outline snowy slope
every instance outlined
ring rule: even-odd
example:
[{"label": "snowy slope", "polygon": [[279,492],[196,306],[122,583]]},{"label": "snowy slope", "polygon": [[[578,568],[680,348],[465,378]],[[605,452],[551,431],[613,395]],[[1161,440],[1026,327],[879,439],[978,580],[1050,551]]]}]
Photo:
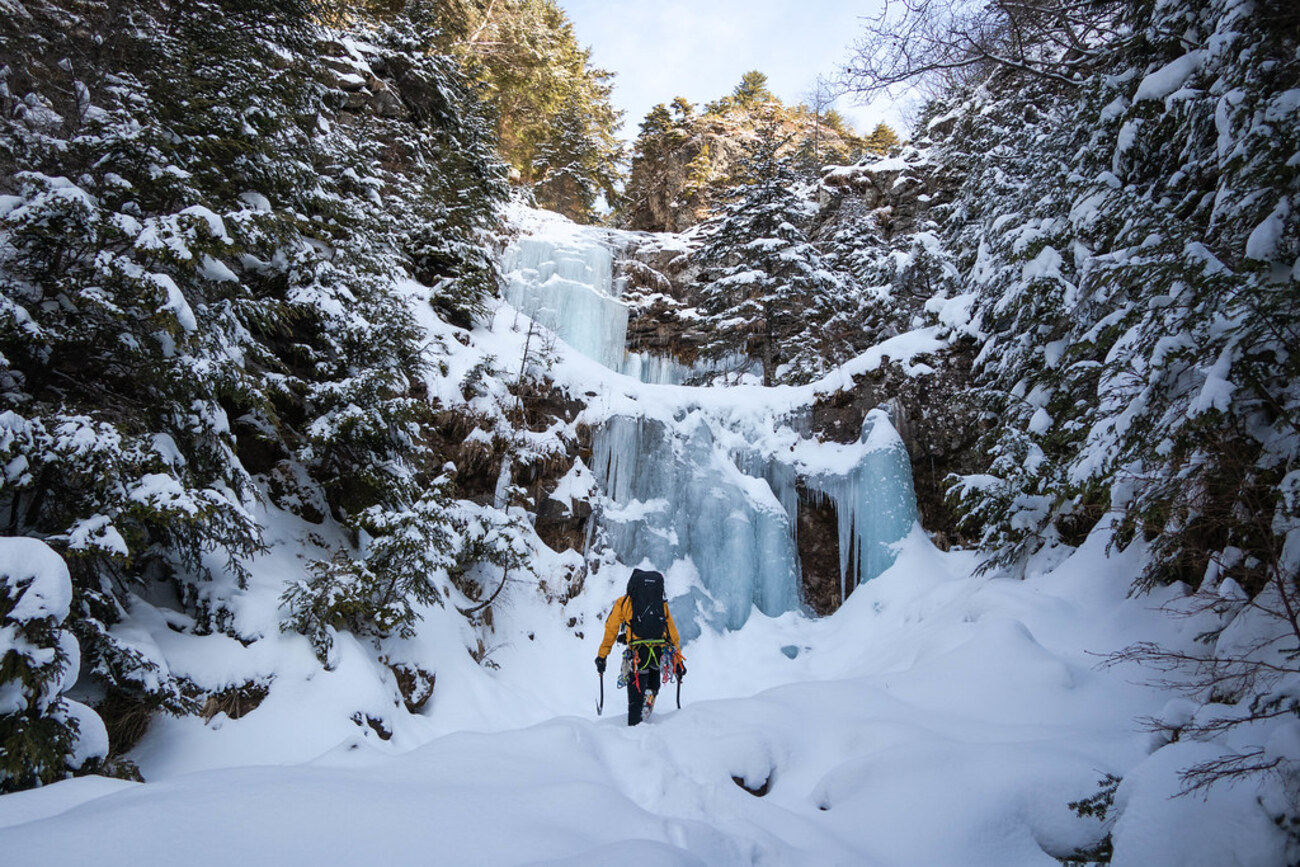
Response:
[{"label": "snowy slope", "polygon": [[[606,714],[595,716],[594,634],[578,640],[541,603],[521,595],[513,601],[498,672],[461,672],[449,691],[478,690],[478,703],[445,694],[424,720],[432,731],[453,700],[456,730],[405,750],[363,734],[320,732],[317,709],[287,702],[264,707],[213,732],[169,731],[170,748],[206,752],[211,769],[192,772],[143,761],[152,782],[142,785],[83,778],[0,799],[0,840],[8,863],[307,863],[604,864],[631,858],[646,864],[803,864],[1048,865],[1100,836],[1097,821],[1076,817],[1066,805],[1094,794],[1103,773],[1134,774],[1126,816],[1141,810],[1145,821],[1130,839],[1118,834],[1115,864],[1270,864],[1277,855],[1265,820],[1247,792],[1219,792],[1211,803],[1143,785],[1153,763],[1167,760],[1133,718],[1159,712],[1167,696],[1134,683],[1135,671],[1096,669],[1096,654],[1118,649],[1136,633],[1186,641],[1196,623],[1170,620],[1154,608],[1175,598],[1126,598],[1135,556],[1108,559],[1096,538],[1056,571],[1024,582],[969,578],[969,557],[936,552],[919,536],[892,570],[854,595],[844,609],[825,620],[756,618],[739,633],[707,633],[687,648],[691,664],[680,712],[664,701],[649,724],[630,730],[622,724],[623,695],[606,682]],[[240,727],[255,727],[263,754],[221,752]],[[594,609],[609,588],[597,585],[578,605]],[[293,742],[320,748],[317,756],[293,755]],[[770,789],[758,798],[732,780]]]}]

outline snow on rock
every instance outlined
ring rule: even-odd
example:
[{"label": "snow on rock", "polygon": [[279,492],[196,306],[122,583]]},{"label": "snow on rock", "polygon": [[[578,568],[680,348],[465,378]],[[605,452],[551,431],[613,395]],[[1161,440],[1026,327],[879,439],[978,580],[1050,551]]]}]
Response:
[{"label": "snow on rock", "polygon": [[589,500],[596,492],[596,480],[590,470],[580,458],[575,460],[573,467],[557,484],[556,488],[548,497],[565,505],[566,513],[571,513],[574,500]]}]

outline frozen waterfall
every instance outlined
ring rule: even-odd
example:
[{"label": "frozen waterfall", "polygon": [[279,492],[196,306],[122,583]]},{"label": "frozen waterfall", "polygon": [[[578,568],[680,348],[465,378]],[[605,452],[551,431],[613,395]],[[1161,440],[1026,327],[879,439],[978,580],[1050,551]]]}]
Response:
[{"label": "frozen waterfall", "polygon": [[648,564],[665,572],[687,561],[698,575],[700,583],[721,611],[714,624],[738,629],[754,607],[771,617],[801,607],[799,554],[796,535],[801,483],[807,495],[832,502],[837,514],[842,599],[856,585],[875,578],[891,565],[918,518],[909,455],[884,410],[875,410],[867,414],[858,443],[846,445],[822,443],[784,427],[795,445],[766,454],[749,447],[731,453],[720,444],[719,422],[697,411],[674,423],[630,415],[614,415],[595,431],[593,468],[606,496],[599,520],[608,544],[620,562],[630,565]]},{"label": "frozen waterfall", "polygon": [[[740,628],[754,609],[773,617],[802,607],[798,527],[800,509],[812,502],[832,503],[837,516],[841,595],[889,568],[918,518],[908,453],[884,410],[869,412],[856,443],[838,444],[814,439],[807,405],[786,401],[783,412],[764,409],[766,389],[755,389],[739,416],[710,412],[700,390],[654,390],[658,418],[627,407],[594,417],[592,467],[603,492],[595,503],[599,541],[620,563],[689,576],[691,600],[675,600],[674,607],[694,603],[699,613],[679,624],[686,635],[705,622],[724,628]],[[518,240],[503,255],[506,301],[587,357],[643,383],[676,385],[690,373],[728,372],[727,378],[744,379],[744,359],[731,359],[692,371],[670,359],[625,351],[629,308],[619,299],[606,233],[551,223],[543,234]],[[665,400],[676,412],[662,413]]]},{"label": "frozen waterfall", "polygon": [[807,487],[818,492],[834,503],[837,512],[842,599],[846,596],[847,584],[859,584],[878,576],[892,565],[897,558],[899,545],[911,532],[918,519],[918,514],[909,453],[884,410],[875,408],[866,415],[860,436],[861,456],[847,473],[814,473],[806,478]]},{"label": "frozen waterfall", "polygon": [[613,279],[613,255],[594,233],[573,232],[565,236],[524,238],[511,245],[502,256],[502,268],[506,275],[504,295],[509,304],[555,334],[580,353],[609,368],[648,384],[681,384],[693,370],[674,359],[642,352],[625,351],[629,309],[619,298],[619,288]]}]

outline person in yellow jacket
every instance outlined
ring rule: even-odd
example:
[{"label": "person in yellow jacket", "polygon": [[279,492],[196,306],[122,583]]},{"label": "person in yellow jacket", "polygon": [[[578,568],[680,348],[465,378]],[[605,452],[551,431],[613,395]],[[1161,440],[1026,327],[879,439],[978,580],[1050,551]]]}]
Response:
[{"label": "person in yellow jacket", "polygon": [[684,677],[686,669],[680,650],[680,638],[664,595],[664,578],[660,572],[634,569],[628,582],[627,593],[616,601],[606,623],[604,637],[595,661],[598,672],[604,673],[607,658],[622,630],[626,628],[630,664],[627,668],[628,726],[637,725],[652,708],[660,686],[662,668],[666,659],[671,660],[673,673],[680,679]]}]

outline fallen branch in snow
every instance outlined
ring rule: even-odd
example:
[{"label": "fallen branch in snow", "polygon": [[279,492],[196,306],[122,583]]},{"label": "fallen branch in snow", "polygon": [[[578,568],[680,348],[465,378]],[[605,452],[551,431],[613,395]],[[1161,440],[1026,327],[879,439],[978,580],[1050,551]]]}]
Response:
[{"label": "fallen branch in snow", "polygon": [[468,616],[484,609],[491,605],[499,595],[504,588],[508,580],[509,569],[503,569],[503,577],[498,587],[488,599],[476,606],[467,609],[457,606],[457,611],[464,616]]}]

